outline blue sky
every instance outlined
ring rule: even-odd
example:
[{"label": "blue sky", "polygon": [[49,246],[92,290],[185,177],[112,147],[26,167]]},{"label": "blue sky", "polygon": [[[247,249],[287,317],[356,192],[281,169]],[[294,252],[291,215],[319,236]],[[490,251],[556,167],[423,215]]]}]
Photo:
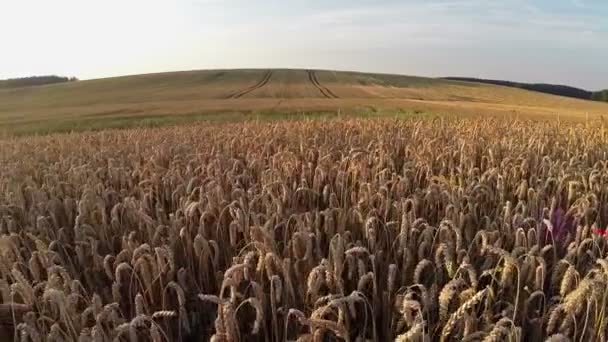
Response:
[{"label": "blue sky", "polygon": [[216,68],[267,67],[317,68],[409,74],[427,76],[466,76],[505,79],[518,81],[562,83],[592,89],[608,88],[608,0],[426,0],[332,0],[166,0],[54,0],[14,0],[0,2],[0,40],[2,44],[0,63],[0,78],[40,74],[58,74],[89,78],[163,71]]}]

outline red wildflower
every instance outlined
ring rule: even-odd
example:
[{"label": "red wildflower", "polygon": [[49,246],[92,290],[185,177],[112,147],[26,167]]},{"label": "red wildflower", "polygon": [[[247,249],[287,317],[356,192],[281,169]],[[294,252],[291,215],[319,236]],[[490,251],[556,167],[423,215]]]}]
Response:
[{"label": "red wildflower", "polygon": [[593,233],[597,234],[601,236],[608,236],[608,227],[603,229],[597,228],[598,227],[593,227],[592,229]]}]

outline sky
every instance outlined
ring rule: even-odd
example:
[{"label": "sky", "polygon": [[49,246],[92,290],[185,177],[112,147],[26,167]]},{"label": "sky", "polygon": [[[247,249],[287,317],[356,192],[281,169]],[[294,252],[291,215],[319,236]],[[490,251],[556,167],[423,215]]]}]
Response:
[{"label": "sky", "polygon": [[254,0],[0,0],[0,79],[25,76],[54,74],[88,79],[132,74],[184,70],[226,68],[309,68],[391,73],[425,76],[462,76],[566,84],[593,90],[608,88],[608,0]]}]

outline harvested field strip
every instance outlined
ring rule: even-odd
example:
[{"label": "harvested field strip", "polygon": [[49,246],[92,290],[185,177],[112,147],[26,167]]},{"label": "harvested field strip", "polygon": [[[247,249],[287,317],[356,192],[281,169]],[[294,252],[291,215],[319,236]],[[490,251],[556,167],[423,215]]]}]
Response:
[{"label": "harvested field strip", "polygon": [[329,98],[339,98],[339,97],[326,87],[324,86],[319,82],[315,72],[313,70],[309,70],[307,71],[309,78],[310,82],[321,92],[324,97]]},{"label": "harvested field strip", "polygon": [[274,71],[270,70],[265,73],[265,74],[261,81],[254,85],[245,89],[239,91],[228,96],[227,98],[237,99],[242,97],[252,92],[265,86],[269,82],[272,77],[273,72]]}]

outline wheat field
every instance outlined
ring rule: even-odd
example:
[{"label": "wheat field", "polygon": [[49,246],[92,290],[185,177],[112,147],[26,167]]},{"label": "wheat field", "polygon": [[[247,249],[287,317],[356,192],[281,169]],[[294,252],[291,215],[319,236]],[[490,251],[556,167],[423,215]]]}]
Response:
[{"label": "wheat field", "polygon": [[406,113],[421,112],[441,115],[452,114],[471,116],[516,116],[535,119],[557,119],[582,122],[590,118],[595,119],[608,114],[608,104],[550,95],[513,88],[475,83],[399,75],[328,71],[323,70],[269,69],[265,70],[204,70],[125,76],[32,87],[0,89],[0,136],[77,131],[108,128],[148,126],[187,121],[197,121],[227,117],[243,120],[261,113],[292,113],[339,112],[360,116],[402,112]]},{"label": "wheat field", "polygon": [[425,341],[605,341],[607,332],[608,244],[599,232],[608,225],[608,138],[604,126],[494,119],[417,120],[369,119],[311,120],[207,124],[149,129],[135,129],[2,139],[0,155],[0,296],[0,324],[3,340],[32,341]]}]

